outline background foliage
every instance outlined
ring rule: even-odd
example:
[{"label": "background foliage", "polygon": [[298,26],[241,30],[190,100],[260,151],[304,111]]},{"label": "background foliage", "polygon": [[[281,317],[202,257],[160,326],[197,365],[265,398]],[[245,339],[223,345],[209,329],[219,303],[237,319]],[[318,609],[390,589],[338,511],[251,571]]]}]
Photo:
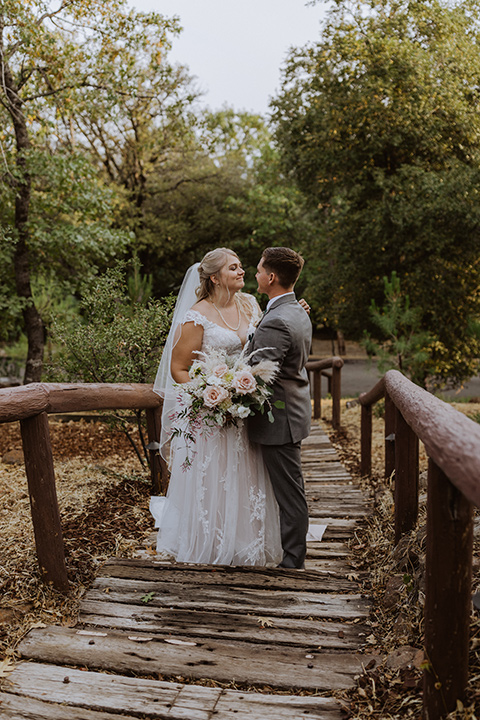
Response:
[{"label": "background foliage", "polygon": [[45,344],[55,314],[85,312],[78,302],[83,287],[122,258],[139,257],[141,276],[150,275],[152,297],[161,298],[176,292],[187,267],[214,246],[224,245],[238,251],[247,269],[246,290],[255,291],[254,269],[264,246],[289,245],[302,252],[307,262],[297,289],[309,299],[317,326],[359,340],[367,330],[374,340],[382,341],[382,331],[370,312],[372,299],[378,308],[389,305],[383,279],[395,273],[400,282],[399,301],[414,310],[421,339],[422,374],[431,382],[460,384],[476,372],[480,350],[479,311],[480,115],[478,111],[480,60],[478,52],[480,1],[334,0],[317,43],[293,49],[282,70],[282,87],[273,102],[271,119],[225,107],[214,113],[199,106],[199,94],[186,68],[169,62],[170,41],[181,31],[178,22],[156,13],[135,13],[124,0],[0,0],[1,85],[0,90],[0,150],[3,181],[0,185],[0,339],[14,343],[24,331],[28,339],[27,382],[41,377]]},{"label": "background foliage", "polygon": [[428,374],[460,382],[476,371],[479,352],[477,319],[479,314],[479,183],[480,177],[478,91],[480,74],[478,2],[415,2],[382,0],[369,2],[334,2],[322,39],[314,45],[293,51],[285,68],[281,91],[274,104],[277,135],[285,166],[318,213],[320,233],[309,255],[319,268],[314,293],[320,313],[350,336],[359,336],[365,327],[371,327],[368,309],[372,299],[381,304],[383,296],[383,277],[395,270],[413,307],[420,309],[421,327],[436,338],[428,351]]}]

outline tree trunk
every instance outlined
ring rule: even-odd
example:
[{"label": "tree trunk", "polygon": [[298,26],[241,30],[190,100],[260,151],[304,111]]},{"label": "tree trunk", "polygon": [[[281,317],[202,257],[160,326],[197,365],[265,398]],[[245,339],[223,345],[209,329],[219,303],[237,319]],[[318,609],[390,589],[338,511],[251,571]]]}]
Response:
[{"label": "tree trunk", "polygon": [[343,332],[339,330],[337,330],[337,335],[338,353],[341,357],[346,355],[346,349],[344,337]]},{"label": "tree trunk", "polygon": [[28,246],[29,234],[28,225],[31,189],[31,178],[28,172],[27,163],[27,154],[30,148],[30,140],[18,88],[8,65],[3,65],[4,93],[6,97],[6,104],[13,121],[16,141],[16,162],[18,173],[18,179],[15,185],[15,216],[16,246],[14,258],[14,268],[17,294],[23,302],[23,315],[28,344],[28,351],[25,370],[24,383],[37,382],[41,380],[45,339],[44,327],[43,322],[34,303],[31,288],[29,251]]}]

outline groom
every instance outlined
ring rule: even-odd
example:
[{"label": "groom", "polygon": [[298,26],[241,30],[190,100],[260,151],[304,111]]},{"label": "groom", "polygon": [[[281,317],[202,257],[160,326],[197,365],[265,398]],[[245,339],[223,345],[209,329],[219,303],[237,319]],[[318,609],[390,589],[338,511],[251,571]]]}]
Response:
[{"label": "groom", "polygon": [[282,401],[285,409],[272,408],[275,422],[270,423],[266,414],[258,413],[248,418],[248,429],[250,440],[260,444],[263,456],[280,510],[281,539],[284,555],[279,567],[292,568],[303,568],[306,552],[306,536],[308,528],[308,513],[301,467],[300,447],[302,439],[308,436],[310,429],[311,407],[309,383],[305,366],[311,346],[312,328],[307,314],[297,301],[294,292],[294,286],[300,274],[304,262],[302,257],[290,248],[272,247],[265,250],[257,267],[256,278],[259,292],[267,294],[269,299],[265,312],[256,329],[248,349],[249,353],[259,350],[252,359],[252,364],[266,358],[278,362],[279,371],[273,386],[271,402]]}]

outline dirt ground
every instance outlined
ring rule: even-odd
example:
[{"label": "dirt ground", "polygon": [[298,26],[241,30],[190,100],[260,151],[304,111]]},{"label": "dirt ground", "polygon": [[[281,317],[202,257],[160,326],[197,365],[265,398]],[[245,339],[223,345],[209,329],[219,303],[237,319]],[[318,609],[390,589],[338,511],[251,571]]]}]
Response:
[{"label": "dirt ground", "polygon": [[[150,473],[141,466],[126,436],[103,422],[61,422],[50,417],[50,428],[66,554],[67,570],[72,589],[67,598],[41,582],[37,568],[26,478],[22,461],[20,431],[17,423],[0,425],[0,680],[16,657],[15,647],[30,629],[48,624],[75,625],[78,601],[106,558],[117,555],[128,556],[152,533],[153,525],[148,508],[150,493]],[[393,502],[391,485],[383,480],[383,418],[373,415],[373,472],[370,480],[359,477],[360,428],[360,407],[354,402],[342,399],[342,430],[333,433],[331,426],[331,400],[322,401],[322,423],[352,476],[373,489],[376,509],[351,547],[359,573],[365,574],[364,593],[375,600],[370,622],[372,630],[371,640],[380,652],[388,655],[395,648],[409,648],[409,658],[417,657],[417,664],[401,663],[366,675],[349,695],[353,719],[419,717],[421,682],[422,611],[421,604],[421,529],[409,539],[400,562],[393,551],[392,538]],[[458,403],[454,407],[475,419],[480,417],[480,404]],[[420,456],[420,471],[426,468],[426,455],[422,448]],[[406,576],[405,566],[413,577],[410,584],[401,580]],[[476,625],[472,631],[476,643],[480,630]],[[477,698],[477,689],[470,689],[470,697]],[[473,718],[474,714],[462,714],[456,718]],[[131,433],[139,439],[134,428]]]}]

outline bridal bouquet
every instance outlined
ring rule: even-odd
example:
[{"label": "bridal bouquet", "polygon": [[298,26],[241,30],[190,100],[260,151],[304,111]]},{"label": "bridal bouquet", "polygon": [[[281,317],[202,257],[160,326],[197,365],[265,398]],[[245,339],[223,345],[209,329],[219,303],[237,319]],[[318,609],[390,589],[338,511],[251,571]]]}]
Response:
[{"label": "bridal bouquet", "polygon": [[[272,405],[269,399],[273,392],[271,386],[278,369],[278,363],[265,359],[254,365],[247,364],[252,355],[246,357],[242,354],[236,357],[229,356],[223,350],[209,349],[209,352],[199,352],[189,371],[190,382],[175,385],[179,408],[171,418],[176,426],[171,435],[184,435],[187,441],[194,442],[196,431],[208,427],[235,424],[257,411],[264,412],[266,406],[269,420],[273,423]],[[284,407],[284,402],[276,401],[274,407]]]}]

